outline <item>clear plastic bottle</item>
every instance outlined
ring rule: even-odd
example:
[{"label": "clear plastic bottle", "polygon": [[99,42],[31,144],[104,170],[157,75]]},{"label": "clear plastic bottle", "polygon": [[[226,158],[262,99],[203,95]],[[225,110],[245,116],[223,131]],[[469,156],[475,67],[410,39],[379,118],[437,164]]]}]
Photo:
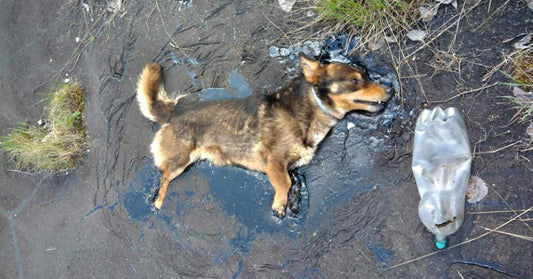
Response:
[{"label": "clear plastic bottle", "polygon": [[444,110],[438,107],[432,110],[423,110],[417,120],[414,139],[412,169],[421,199],[418,210],[421,221],[436,237],[435,241],[437,248],[442,249],[446,246],[446,237],[456,232],[462,224],[464,217],[465,196],[470,173],[472,156],[464,121],[458,110],[452,107]]}]

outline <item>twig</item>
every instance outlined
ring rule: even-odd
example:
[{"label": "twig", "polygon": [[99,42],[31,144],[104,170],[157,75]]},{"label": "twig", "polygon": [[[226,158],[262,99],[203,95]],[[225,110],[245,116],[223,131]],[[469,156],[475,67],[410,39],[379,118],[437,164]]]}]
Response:
[{"label": "twig", "polygon": [[20,174],[34,175],[34,173],[27,172],[16,170],[6,170],[9,172],[22,173]]},{"label": "twig", "polygon": [[523,212],[527,210],[501,210],[499,211],[483,211],[471,212],[467,212],[467,214],[473,214],[471,215],[478,214],[491,214],[508,213],[512,213]]},{"label": "twig", "polygon": [[[38,89],[47,84],[54,79],[60,76],[63,71],[74,61],[74,67],[78,62],[82,53],[92,41],[88,39],[90,34],[92,36],[92,31],[96,30],[97,25],[103,17],[104,13],[103,13],[98,16],[94,22],[85,33],[79,44],[76,47],[67,60],[62,66],[59,70],[55,71],[49,78],[39,85],[32,90],[33,93]],[[106,22],[93,36],[98,35],[105,25],[110,22]]]},{"label": "twig", "polygon": [[172,37],[168,31],[162,17],[160,7],[159,9],[158,1],[156,0],[155,3],[156,3],[156,7],[158,11],[159,16],[161,21],[161,25],[162,25],[164,31],[169,38],[172,43],[170,43],[171,46],[179,50],[186,58],[190,60],[190,58],[178,44]]},{"label": "twig", "polygon": [[[512,207],[494,188],[487,184],[487,187],[495,193],[506,205],[508,207],[516,214],[518,214]],[[529,230],[533,232],[533,231],[529,225],[527,223],[523,222],[523,223]],[[522,221],[521,218],[520,221]]]},{"label": "twig", "polygon": [[369,263],[372,262],[370,258],[366,255],[364,253],[358,246],[359,245],[355,245],[356,248],[360,253]]},{"label": "twig", "polygon": [[477,152],[476,155],[479,154],[493,154],[499,152],[515,145],[519,143],[520,142],[515,142],[513,143],[508,145],[494,150],[487,151],[481,152]]},{"label": "twig", "polygon": [[[493,12],[490,15],[486,16],[484,21],[480,24],[478,24],[477,28],[473,30],[473,32],[477,32],[480,29],[484,27],[484,26],[492,16],[498,12],[506,7],[506,6],[510,1],[511,0],[507,0],[505,3],[498,5],[498,8]],[[493,1],[490,1],[489,4],[489,9],[486,11],[488,12],[490,11],[491,3]]]},{"label": "twig", "polygon": [[498,230],[512,222],[533,209],[533,207],[530,207],[530,208],[497,227],[493,229],[489,229],[489,231],[478,236],[455,245],[449,247],[449,248],[441,250],[435,251],[431,253],[415,258],[393,266],[386,269],[392,269],[420,260],[434,255],[469,243],[473,242],[482,238],[488,235],[497,230]]},{"label": "twig", "polygon": [[[448,30],[455,25],[455,23],[449,25],[441,31],[436,35],[431,38],[428,42],[423,42],[423,45],[418,48],[414,51],[405,57],[406,60],[418,52],[438,38]],[[457,23],[461,20],[464,15],[472,10],[484,2],[480,0],[467,10],[464,14],[462,13],[459,14],[454,16],[442,25],[443,26],[444,26],[456,18],[457,18],[456,23]]]},{"label": "twig", "polygon": [[[450,53],[452,52],[452,48],[454,47],[457,39],[457,35],[459,30],[460,22],[462,18],[463,17],[459,17],[455,25],[456,25],[456,29],[453,37],[448,49],[449,54]],[[463,14],[466,4],[466,0],[463,4],[460,14]]]},{"label": "twig", "polygon": [[488,73],[484,75],[482,81],[486,81],[490,79],[494,74],[496,72],[500,70],[500,68],[512,61],[513,57],[513,56],[517,55],[520,51],[521,50],[515,50],[508,55],[506,56],[504,55],[503,59],[500,63],[493,67],[492,68]]},{"label": "twig", "polygon": [[277,25],[267,16],[265,16],[268,21],[282,33],[284,37],[288,40],[289,44],[293,45],[292,44],[292,43],[288,35]]},{"label": "twig", "polygon": [[479,88],[474,89],[461,92],[447,99],[443,100],[436,101],[432,102],[432,104],[441,103],[445,103],[450,101],[454,99],[470,93],[472,93],[484,90],[495,86],[499,84],[499,82],[495,82],[495,83],[488,85],[483,86]]},{"label": "twig", "polygon": [[478,226],[488,231],[492,231],[496,233],[512,236],[517,238],[529,241],[533,241],[533,237],[521,235],[516,234],[507,232],[494,229],[494,230],[492,229],[480,226]]}]

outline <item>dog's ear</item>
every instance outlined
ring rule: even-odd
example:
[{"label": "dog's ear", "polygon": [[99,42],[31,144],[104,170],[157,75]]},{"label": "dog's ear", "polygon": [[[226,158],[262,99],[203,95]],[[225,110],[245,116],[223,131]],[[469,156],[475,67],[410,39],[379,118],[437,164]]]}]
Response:
[{"label": "dog's ear", "polygon": [[308,82],[315,85],[319,84],[321,80],[325,73],[325,69],[324,65],[313,59],[304,54],[299,54],[299,58],[300,62],[303,72],[304,76]]}]

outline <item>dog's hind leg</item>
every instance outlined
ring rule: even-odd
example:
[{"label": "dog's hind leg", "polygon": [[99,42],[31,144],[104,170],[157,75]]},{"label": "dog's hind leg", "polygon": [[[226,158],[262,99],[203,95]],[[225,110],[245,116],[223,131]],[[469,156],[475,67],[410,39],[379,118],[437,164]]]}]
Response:
[{"label": "dog's hind leg", "polygon": [[167,169],[160,169],[162,174],[160,181],[160,184],[159,189],[155,197],[154,205],[158,210],[162,207],[166,194],[170,182],[182,173],[188,165],[187,163],[187,165],[179,167],[173,170]]},{"label": "dog's hind leg", "polygon": [[151,151],[154,157],[154,162],[161,172],[160,184],[158,192],[155,197],[154,205],[157,209],[161,209],[165,198],[168,187],[171,181],[181,174],[193,161],[191,157],[191,153],[194,148],[191,142],[181,139],[174,134],[174,130],[169,126],[164,125],[157,133],[151,146]]},{"label": "dog's hind leg", "polygon": [[291,186],[291,180],[288,171],[287,164],[283,160],[279,160],[268,155],[265,171],[274,189],[275,193],[272,205],[272,209],[280,218],[284,217],[287,204],[288,200],[288,193]]}]

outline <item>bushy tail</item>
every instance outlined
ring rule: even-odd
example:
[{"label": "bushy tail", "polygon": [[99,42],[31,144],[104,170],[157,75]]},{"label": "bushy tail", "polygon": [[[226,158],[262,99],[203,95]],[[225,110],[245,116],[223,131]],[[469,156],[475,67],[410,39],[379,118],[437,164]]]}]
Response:
[{"label": "bushy tail", "polygon": [[144,116],[155,122],[164,123],[168,122],[173,113],[178,100],[173,100],[168,97],[163,85],[160,65],[150,62],[145,67],[139,77],[137,85],[137,98],[140,109]]}]

